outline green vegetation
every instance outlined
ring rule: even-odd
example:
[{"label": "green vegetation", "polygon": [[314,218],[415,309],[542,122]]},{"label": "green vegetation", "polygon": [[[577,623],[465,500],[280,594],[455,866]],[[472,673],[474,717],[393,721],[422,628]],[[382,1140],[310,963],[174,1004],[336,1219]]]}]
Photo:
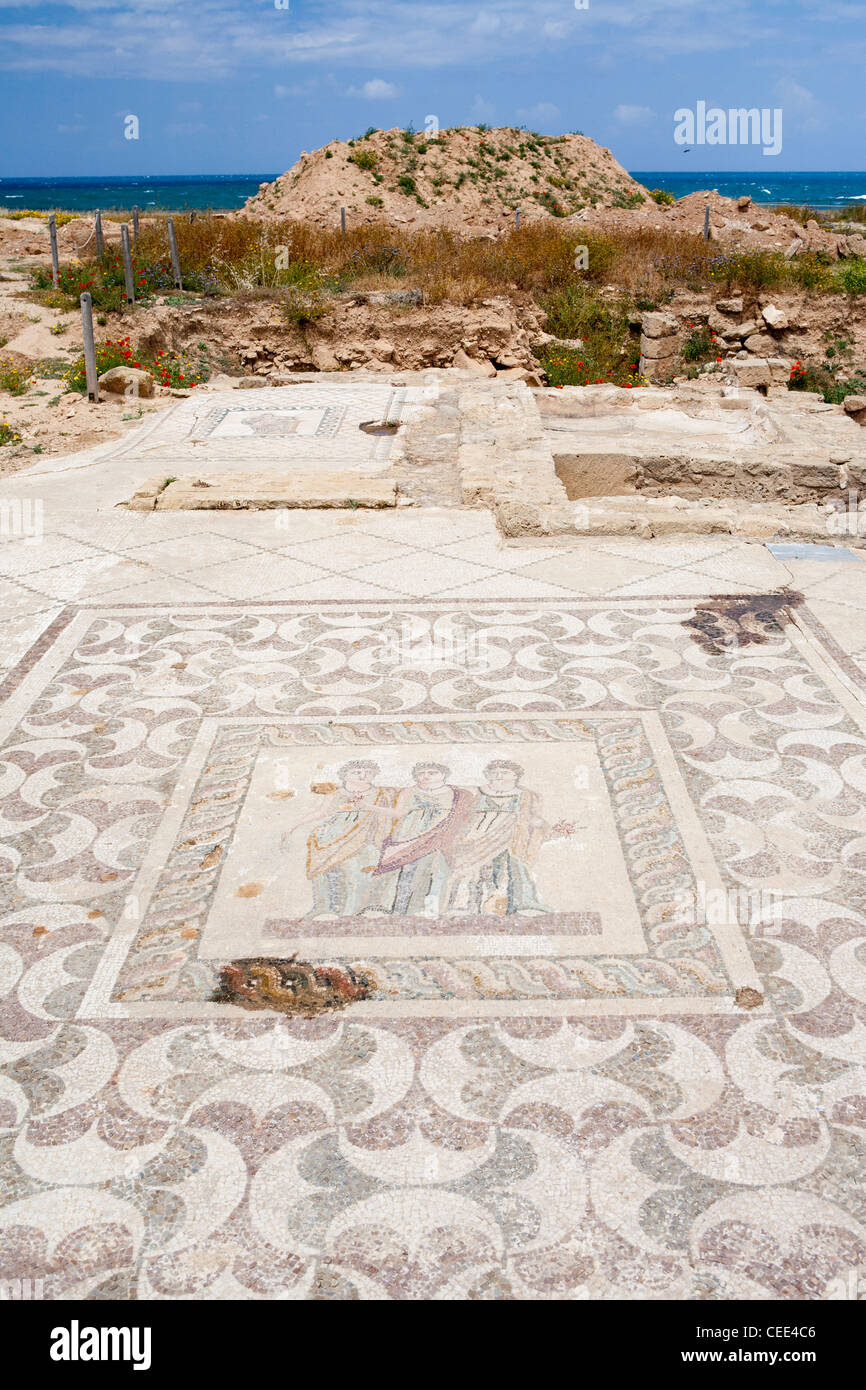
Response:
[{"label": "green vegetation", "polygon": [[554,194],[546,189],[535,194],[536,201],[548,211],[553,216],[559,218],[564,217],[568,215],[568,211]]},{"label": "green vegetation", "polygon": [[27,392],[30,382],[30,372],[25,370],[19,365],[8,359],[0,359],[0,390],[15,396],[23,395]]},{"label": "green vegetation", "polygon": [[836,277],[841,288],[848,294],[853,296],[866,294],[866,258],[852,258],[842,262],[836,267]]},{"label": "green vegetation", "polygon": [[21,442],[21,435],[7,422],[4,421],[0,423],[0,447],[7,445],[13,445]]},{"label": "green vegetation", "polygon": [[547,314],[547,331],[560,339],[580,339],[584,345],[579,351],[556,342],[547,345],[536,354],[552,385],[585,385],[605,382],[625,386],[639,386],[642,382],[638,369],[638,348],[630,330],[630,298],[624,294],[613,300],[602,299],[598,291],[583,284],[571,283],[549,295],[542,295],[539,302]]},{"label": "green vegetation", "polygon": [[354,163],[360,170],[372,170],[376,168],[378,161],[378,156],[374,151],[360,150],[349,157],[349,162]]},{"label": "green vegetation", "polygon": [[850,338],[827,331],[824,336],[824,362],[807,364],[805,368],[800,360],[792,367],[789,383],[789,390],[801,390],[820,393],[826,403],[841,404],[848,395],[866,395],[866,368],[854,366],[854,350]]},{"label": "green vegetation", "polygon": [[714,330],[705,325],[696,325],[688,322],[687,326],[691,331],[682,346],[681,355],[685,363],[693,364],[702,364],[717,359],[719,355],[719,346],[717,336]]},{"label": "green vegetation", "polygon": [[643,204],[645,200],[643,195],[637,190],[630,193],[626,193],[618,190],[614,196],[613,203],[614,207],[629,209],[634,208]]},{"label": "green vegetation", "polygon": [[[131,348],[130,338],[116,339],[96,344],[97,370],[98,376],[117,366],[128,366],[149,371],[161,385],[179,388],[191,387],[206,379],[209,374],[208,350],[204,344],[200,345],[198,363],[194,364],[186,355],[159,350],[152,357],[146,352],[138,353]],[[67,370],[64,378],[66,389],[84,394],[87,388],[84,358],[82,354]]]}]

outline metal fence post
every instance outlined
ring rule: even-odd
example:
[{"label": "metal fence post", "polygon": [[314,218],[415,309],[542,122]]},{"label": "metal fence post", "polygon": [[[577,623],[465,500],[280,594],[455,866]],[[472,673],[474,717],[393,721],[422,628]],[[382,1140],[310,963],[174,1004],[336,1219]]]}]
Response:
[{"label": "metal fence post", "polygon": [[167,222],[168,236],[175,287],[182,290],[182,281],[178,249],[173,219],[168,217]]},{"label": "metal fence post", "polygon": [[132,210],[133,234],[133,243],[135,247],[137,247],[139,238],[139,208],[135,205]]},{"label": "metal fence post", "polygon": [[80,297],[87,392],[89,401],[95,402],[99,401],[98,388],[98,379],[92,313],[92,299],[89,292],[84,292]]},{"label": "metal fence post", "polygon": [[345,206],[341,206],[341,233],[344,238],[346,234],[346,210]]},{"label": "metal fence post", "polygon": [[55,215],[53,213],[49,215],[48,222],[51,249],[52,269],[52,283],[55,288],[59,288],[59,262],[57,236],[56,221]]},{"label": "metal fence post", "polygon": [[710,238],[710,206],[708,202],[705,209],[704,226],[704,239],[709,242]]},{"label": "metal fence post", "polygon": [[135,298],[132,261],[130,248],[129,227],[124,223],[121,227],[121,242],[124,267],[125,287],[125,296],[128,304],[133,304]]}]

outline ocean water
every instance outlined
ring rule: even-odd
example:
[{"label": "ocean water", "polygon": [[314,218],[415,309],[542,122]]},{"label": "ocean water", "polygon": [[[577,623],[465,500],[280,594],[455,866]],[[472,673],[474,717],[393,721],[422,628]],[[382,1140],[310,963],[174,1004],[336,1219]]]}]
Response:
[{"label": "ocean water", "polygon": [[257,192],[260,184],[275,179],[276,173],[252,175],[116,177],[96,178],[0,178],[0,216],[4,209],[61,210],[84,212],[98,209],[130,209],[136,205],[143,211],[158,209],[168,211],[200,209],[231,210],[242,206],[248,198]]},{"label": "ocean water", "polygon": [[[128,209],[137,204],[142,209],[174,211],[201,209],[231,210],[240,207],[264,183],[278,176],[272,173],[249,175],[119,177],[111,178],[0,178],[0,216],[4,209],[64,210],[85,212],[100,208]],[[866,202],[866,173],[848,172],[755,173],[723,173],[678,169],[674,171],[631,171],[634,178],[649,188],[661,187],[678,197],[712,187],[727,196],[751,195],[755,202],[771,204],[805,204],[822,209],[840,208],[849,202]]]},{"label": "ocean water", "polygon": [[804,172],[767,174],[763,171],[725,173],[678,169],[674,171],[629,171],[636,180],[651,189],[662,188],[679,198],[697,190],[717,189],[720,194],[730,197],[750,195],[756,203],[805,205],[824,210],[840,208],[851,202],[866,203],[866,172]]}]

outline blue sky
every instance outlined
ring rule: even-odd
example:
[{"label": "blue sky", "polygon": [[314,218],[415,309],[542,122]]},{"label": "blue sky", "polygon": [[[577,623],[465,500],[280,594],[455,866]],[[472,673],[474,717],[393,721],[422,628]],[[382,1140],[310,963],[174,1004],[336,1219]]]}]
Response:
[{"label": "blue sky", "polygon": [[[579,129],[610,148],[629,169],[682,169],[687,158],[704,170],[863,170],[866,164],[866,0],[589,0],[586,9],[571,0],[288,0],[185,0],[0,0],[0,176],[278,172],[292,165],[301,151],[377,127],[413,124],[421,130],[430,114],[442,124],[524,125],[548,134]],[[785,140],[779,157],[764,157],[759,147],[705,147],[687,155],[673,142],[674,112],[703,100],[710,106],[782,108]],[[139,140],[124,139],[124,120],[132,114],[140,120]]]}]

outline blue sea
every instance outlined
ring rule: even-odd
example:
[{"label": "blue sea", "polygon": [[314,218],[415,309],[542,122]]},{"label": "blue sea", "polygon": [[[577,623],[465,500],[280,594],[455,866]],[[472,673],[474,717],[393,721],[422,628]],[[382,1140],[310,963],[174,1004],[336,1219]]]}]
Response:
[{"label": "blue sea", "polygon": [[698,190],[716,189],[722,196],[733,197],[750,195],[756,203],[807,205],[820,210],[839,209],[851,202],[866,203],[866,172],[800,172],[768,174],[764,172],[711,172],[679,169],[675,171],[629,171],[636,180],[651,189],[662,188],[679,198]]},{"label": "blue sea", "polygon": [[137,205],[142,211],[162,210],[175,211],[198,209],[230,210],[241,207],[258,189],[260,184],[277,178],[277,173],[239,175],[78,178],[0,178],[0,216],[4,209],[26,208],[39,211],[58,209],[81,212],[114,208],[127,210]]},{"label": "blue sea", "polygon": [[[232,210],[239,207],[258,190],[259,184],[277,178],[276,172],[251,175],[173,176],[82,178],[0,178],[0,215],[3,209],[66,210],[83,212],[102,209],[138,207],[171,211],[198,209]],[[866,172],[811,172],[766,174],[762,172],[725,173],[678,169],[674,171],[631,171],[634,178],[649,188],[663,188],[678,197],[712,187],[727,196],[751,195],[755,202],[774,205],[783,203],[806,204],[821,209],[841,208],[848,202],[866,202]]]}]

